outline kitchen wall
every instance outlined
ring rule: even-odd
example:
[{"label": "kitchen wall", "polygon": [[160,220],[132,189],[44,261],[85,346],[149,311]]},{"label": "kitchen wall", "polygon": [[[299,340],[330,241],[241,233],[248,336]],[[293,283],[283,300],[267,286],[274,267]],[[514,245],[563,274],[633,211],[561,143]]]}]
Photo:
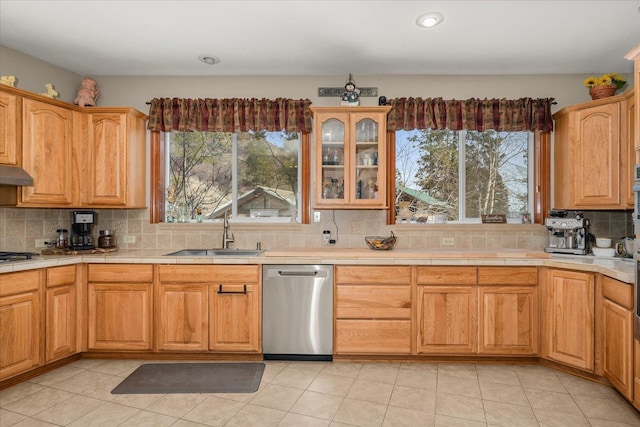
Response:
[{"label": "kitchen wall", "polygon": [[[385,235],[392,231],[399,236],[398,248],[461,248],[492,249],[502,248],[541,249],[546,245],[546,231],[542,225],[402,225],[386,226],[384,211],[324,211],[321,223],[308,225],[292,224],[261,227],[236,224],[232,225],[237,247],[254,247],[259,240],[264,248],[315,247],[322,246],[322,230],[329,229],[337,240],[336,247],[365,247],[364,235]],[[98,106],[131,106],[145,112],[149,109],[146,102],[155,97],[270,97],[310,98],[314,105],[338,105],[338,99],[317,97],[318,87],[342,87],[350,70],[346,69],[344,76],[198,76],[194,77],[156,76],[94,76],[101,91]],[[389,76],[363,75],[354,77],[358,85],[378,87],[378,94],[388,97],[441,97],[448,99],[485,98],[553,97],[557,100],[556,110],[564,106],[591,100],[582,82],[587,75],[434,76],[430,75],[402,75],[400,69],[398,75]],[[221,224],[149,224],[148,210],[99,210],[99,223],[97,229],[116,229],[120,247],[176,249],[187,247],[212,247],[221,245]],[[54,238],[56,228],[69,228],[70,210],[58,209],[28,209],[0,208],[0,250],[34,250],[35,239]],[[15,75],[18,79],[17,87],[39,93],[43,91],[45,83],[53,83],[60,94],[60,99],[71,103],[75,97],[77,86],[84,77],[0,45],[0,75]],[[607,233],[614,238],[630,233],[631,226],[625,213],[603,212],[597,214],[598,235]],[[377,105],[377,98],[361,98],[362,105]],[[454,246],[442,246],[442,237],[454,237]],[[136,243],[124,244],[124,235],[136,237]]]}]

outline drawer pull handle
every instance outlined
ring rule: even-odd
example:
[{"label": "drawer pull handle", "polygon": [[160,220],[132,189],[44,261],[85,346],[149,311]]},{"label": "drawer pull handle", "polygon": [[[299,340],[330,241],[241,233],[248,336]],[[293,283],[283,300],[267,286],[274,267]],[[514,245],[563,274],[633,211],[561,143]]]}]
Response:
[{"label": "drawer pull handle", "polygon": [[223,285],[221,284],[219,284],[219,288],[217,292],[219,294],[247,294],[247,286],[245,283],[243,286],[243,290],[241,291],[223,291]]}]

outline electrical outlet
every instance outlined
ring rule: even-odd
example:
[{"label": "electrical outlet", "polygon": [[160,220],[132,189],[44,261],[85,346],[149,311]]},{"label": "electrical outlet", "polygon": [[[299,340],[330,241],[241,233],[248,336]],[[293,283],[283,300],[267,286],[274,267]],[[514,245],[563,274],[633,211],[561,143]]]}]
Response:
[{"label": "electrical outlet", "polygon": [[321,212],[316,212],[318,211],[314,212],[314,222],[316,223],[320,222],[321,218]]},{"label": "electrical outlet", "polygon": [[38,248],[42,248],[46,247],[46,245],[47,239],[36,239],[35,242],[35,247]]},{"label": "electrical outlet", "polygon": [[441,246],[454,246],[455,244],[455,239],[452,237],[442,237],[441,240]]},{"label": "electrical outlet", "polygon": [[136,243],[136,239],[135,235],[128,235],[123,237],[123,242],[126,243]]}]

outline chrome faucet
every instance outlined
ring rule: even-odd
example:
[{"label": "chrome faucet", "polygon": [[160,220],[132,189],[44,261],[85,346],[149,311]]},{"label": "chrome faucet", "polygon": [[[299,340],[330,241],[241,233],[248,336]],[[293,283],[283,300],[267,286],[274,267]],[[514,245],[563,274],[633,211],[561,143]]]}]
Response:
[{"label": "chrome faucet", "polygon": [[228,249],[228,243],[231,243],[235,241],[234,239],[234,235],[232,233],[230,238],[229,239],[228,232],[229,225],[228,216],[228,211],[225,211],[223,221],[223,226],[222,247],[224,249]]}]

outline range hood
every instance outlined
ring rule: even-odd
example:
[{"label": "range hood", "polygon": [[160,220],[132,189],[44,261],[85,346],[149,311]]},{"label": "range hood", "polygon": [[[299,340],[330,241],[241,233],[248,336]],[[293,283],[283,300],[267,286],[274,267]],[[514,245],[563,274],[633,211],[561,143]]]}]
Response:
[{"label": "range hood", "polygon": [[0,185],[15,186],[33,186],[33,178],[23,169],[19,167],[15,167],[3,165],[0,165]]}]

